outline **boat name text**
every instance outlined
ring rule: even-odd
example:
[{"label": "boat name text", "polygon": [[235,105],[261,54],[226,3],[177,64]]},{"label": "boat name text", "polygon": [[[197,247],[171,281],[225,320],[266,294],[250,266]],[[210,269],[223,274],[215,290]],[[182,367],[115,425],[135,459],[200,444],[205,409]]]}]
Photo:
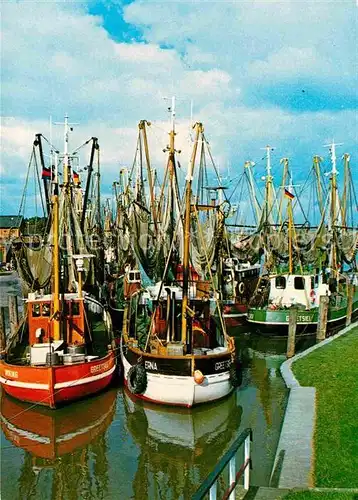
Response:
[{"label": "boat name text", "polygon": [[230,364],[230,360],[226,360],[224,361],[223,361],[215,363],[215,369],[216,371],[225,369],[229,368]]},{"label": "boat name text", "polygon": [[[297,317],[297,321],[298,323],[303,322],[312,322],[313,318],[312,316],[303,314],[298,314]],[[285,321],[289,322],[289,315],[286,315]]]},{"label": "boat name text", "polygon": [[18,373],[17,371],[9,370],[5,369],[5,375],[10,377],[17,378],[18,378]]},{"label": "boat name text", "polygon": [[156,362],[149,361],[145,361],[145,369],[153,370],[157,370],[157,366]]},{"label": "boat name text", "polygon": [[107,361],[107,362],[97,365],[93,366],[92,365],[90,370],[92,374],[100,372],[105,371],[110,367],[110,362]]}]

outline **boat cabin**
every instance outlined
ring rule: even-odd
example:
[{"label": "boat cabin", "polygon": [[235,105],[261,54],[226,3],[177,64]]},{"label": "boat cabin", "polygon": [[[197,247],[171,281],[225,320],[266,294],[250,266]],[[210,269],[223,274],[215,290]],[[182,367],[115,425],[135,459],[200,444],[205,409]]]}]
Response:
[{"label": "boat cabin", "polygon": [[237,278],[240,279],[251,277],[255,277],[259,275],[260,269],[261,268],[260,264],[252,264],[248,261],[244,262],[239,261],[239,259],[234,257],[224,259],[224,271],[228,272],[232,270],[237,274]]},{"label": "boat cabin", "polygon": [[328,284],[323,282],[323,278],[321,274],[301,275],[282,274],[271,277],[270,280],[269,307],[290,307],[293,305],[300,305],[307,309],[318,307],[320,295],[330,295],[329,286]]},{"label": "boat cabin", "polygon": [[[53,304],[51,295],[46,295],[38,297],[34,294],[30,294],[27,301],[29,337],[29,345],[43,343],[47,343],[53,341],[53,331],[54,327],[53,316]],[[64,329],[63,334],[68,344],[83,344],[85,332],[84,301],[82,297],[81,300],[75,292],[71,294],[65,294],[65,298],[63,302],[63,321]]]},{"label": "boat cabin", "polygon": [[129,298],[136,292],[141,289],[141,275],[140,270],[136,269],[127,269],[125,273],[124,284],[124,296],[126,299]]}]

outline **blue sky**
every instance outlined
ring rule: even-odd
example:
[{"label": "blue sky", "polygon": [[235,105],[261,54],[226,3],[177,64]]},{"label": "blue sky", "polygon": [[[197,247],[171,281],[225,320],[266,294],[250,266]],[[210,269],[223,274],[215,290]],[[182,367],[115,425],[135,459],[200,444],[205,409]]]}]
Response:
[{"label": "blue sky", "polygon": [[[273,166],[278,183],[281,171],[279,160],[288,156],[297,182],[304,180],[316,154],[323,156],[328,170],[328,150],[322,146],[333,139],[344,144],[337,149],[339,159],[345,152],[350,153],[353,170],[357,162],[357,62],[357,4],[350,0],[321,2],[304,0],[224,1],[165,1],[47,2],[23,1],[2,3],[1,86],[2,137],[1,171],[1,213],[17,212],[34,134],[40,132],[49,135],[49,117],[60,122],[67,111],[72,121],[79,122],[71,139],[74,147],[93,135],[97,136],[101,145],[103,189],[104,196],[110,196],[111,186],[121,166],[131,165],[134,157],[138,121],[145,118],[153,122],[149,135],[154,166],[160,170],[166,162],[162,150],[166,146],[169,121],[165,96],[177,95],[178,143],[182,150],[181,164],[186,165],[189,147],[190,102],[193,101],[194,119],[202,121],[216,161],[223,175],[238,176],[246,160],[256,160],[257,179],[263,174],[262,149],[266,144],[274,145]],[[53,139],[61,147],[61,129],[53,128]]]}]

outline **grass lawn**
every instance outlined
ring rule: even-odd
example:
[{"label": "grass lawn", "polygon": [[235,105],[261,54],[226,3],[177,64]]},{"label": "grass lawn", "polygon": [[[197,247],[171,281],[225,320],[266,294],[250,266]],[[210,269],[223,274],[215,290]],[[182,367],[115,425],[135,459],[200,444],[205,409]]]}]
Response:
[{"label": "grass lawn", "polygon": [[354,493],[329,492],[325,492],[303,491],[305,492],[290,493],[284,497],[284,500],[357,500],[358,496]]},{"label": "grass lawn", "polygon": [[[315,487],[358,488],[358,327],[354,331],[311,353],[293,364],[293,371],[302,386],[315,386],[317,391],[317,419],[314,438],[315,444]],[[353,498],[353,496],[343,497],[331,497],[335,498]],[[295,496],[291,498],[306,498],[306,497]],[[317,496],[306,496],[311,499]]]}]

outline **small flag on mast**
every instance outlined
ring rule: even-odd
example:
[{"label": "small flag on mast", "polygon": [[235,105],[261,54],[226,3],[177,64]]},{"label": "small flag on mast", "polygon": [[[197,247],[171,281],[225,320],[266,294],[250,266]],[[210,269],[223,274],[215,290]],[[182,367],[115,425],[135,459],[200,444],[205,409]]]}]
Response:
[{"label": "small flag on mast", "polygon": [[42,171],[42,179],[51,178],[51,169],[49,168],[44,167]]},{"label": "small flag on mast", "polygon": [[80,181],[79,174],[75,171],[73,169],[73,179],[75,184],[78,184]]},{"label": "small flag on mast", "polygon": [[285,188],[284,191],[284,193],[285,197],[286,197],[292,200],[292,199],[296,198],[295,197],[289,190]]}]

